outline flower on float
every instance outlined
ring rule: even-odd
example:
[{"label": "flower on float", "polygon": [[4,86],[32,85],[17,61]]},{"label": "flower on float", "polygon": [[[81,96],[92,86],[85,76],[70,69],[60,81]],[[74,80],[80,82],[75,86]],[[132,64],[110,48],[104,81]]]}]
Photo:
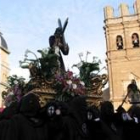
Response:
[{"label": "flower on float", "polygon": [[49,50],[49,48],[45,49],[47,48],[43,48],[42,51],[46,54],[48,54]]},{"label": "flower on float", "polygon": [[15,94],[11,91],[11,93],[10,91],[8,95],[13,95]]},{"label": "flower on float", "polygon": [[83,57],[83,53],[82,52],[78,54],[80,58],[82,55]]},{"label": "flower on float", "polygon": [[66,82],[69,86],[70,84],[71,86],[72,82],[71,80],[67,80]]},{"label": "flower on float", "polygon": [[80,81],[80,84],[84,86],[85,86],[85,83],[82,81]]},{"label": "flower on float", "polygon": [[19,83],[17,82],[19,81],[15,80],[13,81],[15,85]]},{"label": "flower on float", "polygon": [[28,55],[27,54],[31,52],[28,48],[25,52],[25,55],[23,56],[28,57]]},{"label": "flower on float", "polygon": [[75,89],[77,88],[77,85],[76,84],[72,84],[72,88]]},{"label": "flower on float", "polygon": [[62,94],[69,95],[67,96],[71,95],[72,97],[75,96],[80,95],[84,95],[85,93],[85,83],[82,81],[81,81],[79,77],[73,75],[73,72],[72,72],[68,70],[69,71],[65,71],[67,72],[63,74],[65,75],[56,75],[56,80],[54,88],[57,90],[55,91],[61,95]]},{"label": "flower on float", "polygon": [[82,61],[77,64],[77,68],[79,68],[83,65],[83,61]]}]

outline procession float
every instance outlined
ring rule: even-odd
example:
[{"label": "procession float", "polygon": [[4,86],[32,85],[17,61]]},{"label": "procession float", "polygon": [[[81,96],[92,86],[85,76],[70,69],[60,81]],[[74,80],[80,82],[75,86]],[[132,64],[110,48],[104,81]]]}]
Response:
[{"label": "procession float", "polygon": [[[25,78],[14,75],[8,77],[8,86],[6,90],[2,92],[2,95],[5,106],[9,106],[11,102],[16,101],[20,101],[21,98],[27,94],[32,93],[39,97],[39,101],[42,107],[51,100],[58,100],[66,102],[70,100],[76,96],[86,96],[88,104],[92,104],[98,105],[103,99],[102,94],[103,96],[103,87],[108,83],[108,78],[107,74],[99,74],[100,68],[100,63],[98,59],[94,58],[92,62],[88,62],[81,59],[79,63],[72,66],[75,67],[79,70],[79,74],[75,74],[70,70],[65,70],[65,66],[62,57],[61,53],[67,55],[69,51],[69,47],[65,40],[64,33],[68,23],[68,17],[62,26],[60,18],[58,21],[58,28],[56,28],[55,33],[49,38],[49,42],[50,46],[45,49],[36,50],[40,54],[40,58],[33,52],[29,50],[25,50],[25,57],[23,61],[19,61],[21,68],[29,70],[30,75],[28,83]],[[30,60],[29,54],[33,54],[35,58]],[[78,57],[81,57],[80,53]],[[89,53],[87,51],[87,56]]]}]

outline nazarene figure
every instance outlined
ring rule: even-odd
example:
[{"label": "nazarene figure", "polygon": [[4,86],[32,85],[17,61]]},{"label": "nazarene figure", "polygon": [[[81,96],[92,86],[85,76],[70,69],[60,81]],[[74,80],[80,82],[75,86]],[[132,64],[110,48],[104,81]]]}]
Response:
[{"label": "nazarene figure", "polygon": [[53,36],[52,34],[49,38],[49,44],[52,49],[53,49],[55,54],[58,55],[58,60],[60,71],[63,70],[61,71],[65,71],[65,67],[61,53],[61,51],[64,55],[68,55],[69,51],[69,47],[67,43],[65,42],[64,33],[66,27],[68,22],[68,20],[67,18],[64,24],[64,27],[62,27],[60,19],[58,20],[59,26],[60,27],[56,28],[56,29]]}]

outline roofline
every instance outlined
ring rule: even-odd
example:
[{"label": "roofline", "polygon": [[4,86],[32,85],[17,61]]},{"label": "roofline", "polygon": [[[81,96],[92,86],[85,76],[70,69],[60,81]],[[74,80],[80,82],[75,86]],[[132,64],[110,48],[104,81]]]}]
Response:
[{"label": "roofline", "polygon": [[10,54],[10,50],[9,52],[8,49],[4,48],[5,47],[0,46],[0,50],[1,49],[7,53],[8,54]]}]

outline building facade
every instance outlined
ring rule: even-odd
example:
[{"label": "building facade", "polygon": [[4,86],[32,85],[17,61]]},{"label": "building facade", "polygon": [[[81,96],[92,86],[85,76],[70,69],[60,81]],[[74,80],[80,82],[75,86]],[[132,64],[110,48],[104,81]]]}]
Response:
[{"label": "building facade", "polygon": [[1,33],[0,34],[0,107],[2,107],[2,95],[1,97],[2,91],[4,91],[7,85],[7,77],[8,77],[10,72],[9,63],[8,57],[9,55],[8,47],[6,42]]},{"label": "building facade", "polygon": [[133,6],[133,13],[131,14],[130,10],[127,4],[122,3],[119,7],[118,16],[115,16],[115,15],[113,7],[107,6],[104,9],[104,15],[105,19],[104,20],[105,26],[104,26],[106,42],[107,52],[106,50],[107,59],[106,63],[107,62],[109,78],[109,84],[110,100],[112,100],[115,105],[116,106],[121,105],[120,104],[127,93],[127,87],[129,83],[130,83],[132,79],[135,79],[139,88],[140,88],[140,0],[136,0],[136,1]]}]

